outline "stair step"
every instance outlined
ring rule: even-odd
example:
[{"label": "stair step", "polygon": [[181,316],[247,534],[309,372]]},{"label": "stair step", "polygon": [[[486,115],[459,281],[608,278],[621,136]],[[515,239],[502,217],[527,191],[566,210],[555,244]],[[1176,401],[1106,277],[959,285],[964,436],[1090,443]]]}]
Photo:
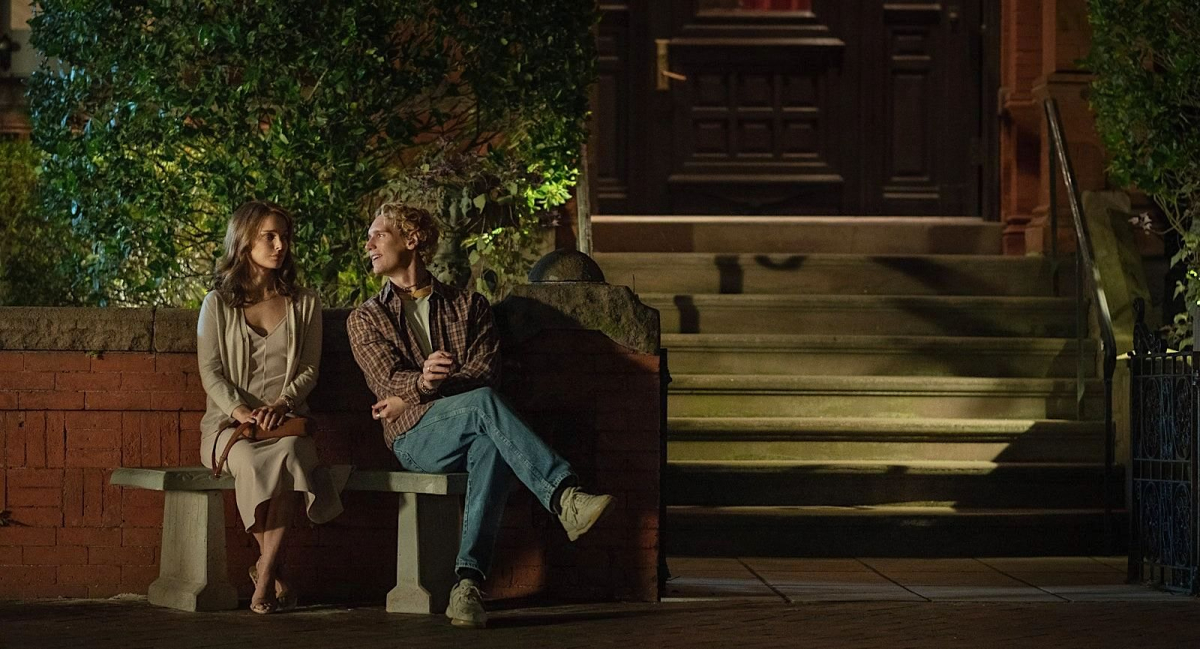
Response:
[{"label": "stair step", "polygon": [[[798,506],[927,505],[961,507],[1019,507],[1032,502],[1041,507],[1103,507],[1103,463],[1019,463],[932,461],[789,461],[699,461],[685,462],[673,461],[668,464],[663,497],[668,505],[743,506]],[[1110,481],[1111,494],[1120,494],[1123,483],[1118,472]]]},{"label": "stair step", "polygon": [[592,216],[594,250],[602,252],[700,252],[906,254],[972,254],[997,255],[1001,253],[1002,224],[969,217],[863,217],[765,216]]},{"label": "stair step", "polygon": [[642,292],[698,294],[783,294],[964,295],[1038,296],[1050,295],[1052,285],[1051,266],[1044,258],[1035,256],[782,254],[774,253],[738,254],[696,253],[597,253],[592,256],[601,267],[609,284],[625,285]]},{"label": "stair step", "polygon": [[[757,334],[663,334],[661,343],[669,352],[669,368],[673,373],[740,374],[960,376],[990,377],[1075,377],[1077,370],[1077,342],[1073,339],[1050,338],[816,335]],[[1089,359],[1094,357],[1098,347],[1094,341],[1085,341],[1084,348]],[[1095,376],[1095,362],[1086,362],[1085,377]]]},{"label": "stair step", "polygon": [[1074,462],[1100,462],[1104,452],[1104,422],[1022,419],[881,418],[871,417],[821,418],[817,417],[671,417],[668,422],[668,458],[670,462],[759,460],[772,461],[837,461],[860,460],[910,461],[914,460]]},{"label": "stair step", "polygon": [[[695,556],[916,557],[1061,556],[1116,554],[1124,548],[1106,546],[1105,512],[1098,508],[989,508],[872,506],[848,507],[722,507],[674,506],[667,508],[662,541],[668,554]],[[1124,512],[1118,511],[1112,520],[1114,536],[1119,539],[1125,524]]]},{"label": "stair step", "polygon": [[[677,417],[907,417],[1065,419],[1076,416],[1076,386],[1073,380],[1057,379],[968,378],[954,377],[730,375],[674,374],[668,396],[668,412]],[[1103,418],[1100,385],[1092,379],[1084,400],[1084,419]]]},{"label": "stair step", "polygon": [[907,296],[782,295],[661,294],[640,294],[641,301],[660,311],[662,333],[737,333],[879,335],[929,335],[1032,337],[1073,337],[1075,329],[1075,304],[1071,299],[1044,297]]}]

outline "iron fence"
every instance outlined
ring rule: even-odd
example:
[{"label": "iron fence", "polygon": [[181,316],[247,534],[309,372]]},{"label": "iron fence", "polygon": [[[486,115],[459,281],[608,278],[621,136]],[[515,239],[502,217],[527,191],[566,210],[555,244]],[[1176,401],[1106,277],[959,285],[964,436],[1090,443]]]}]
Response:
[{"label": "iron fence", "polygon": [[1135,304],[1137,321],[1134,340],[1134,352],[1131,356],[1130,463],[1127,487],[1130,498],[1130,517],[1129,577],[1131,581],[1149,583],[1171,590],[1197,594],[1198,530],[1197,482],[1198,478],[1197,445],[1200,435],[1197,423],[1200,356],[1195,352],[1170,352],[1144,325],[1144,306],[1139,299]]}]

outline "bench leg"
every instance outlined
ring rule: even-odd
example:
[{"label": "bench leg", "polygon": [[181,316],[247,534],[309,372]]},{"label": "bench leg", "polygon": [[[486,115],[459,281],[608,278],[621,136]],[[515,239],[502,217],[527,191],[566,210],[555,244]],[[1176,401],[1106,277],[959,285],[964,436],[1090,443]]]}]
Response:
[{"label": "bench leg", "polygon": [[453,567],[459,544],[459,506],[458,497],[400,493],[397,552],[397,584],[387,595],[386,611],[399,613],[432,614],[444,612],[448,604],[450,591],[456,582]]},{"label": "bench leg", "polygon": [[149,586],[148,601],[156,605],[187,611],[213,611],[237,608],[237,592],[228,580],[227,571],[223,499],[221,491],[167,491],[165,501],[159,578]]}]

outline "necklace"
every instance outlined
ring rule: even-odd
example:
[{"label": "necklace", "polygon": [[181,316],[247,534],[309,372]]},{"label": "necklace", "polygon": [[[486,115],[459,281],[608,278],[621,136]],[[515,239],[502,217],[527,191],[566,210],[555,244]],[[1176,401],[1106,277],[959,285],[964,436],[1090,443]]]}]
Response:
[{"label": "necklace", "polygon": [[427,274],[424,280],[409,286],[403,286],[393,282],[393,287],[400,298],[406,300],[411,300],[424,298],[432,293],[432,276]]},{"label": "necklace", "polygon": [[430,284],[427,277],[425,282],[418,282],[412,285],[408,286],[404,286],[394,283],[395,287],[400,290],[408,292]]}]

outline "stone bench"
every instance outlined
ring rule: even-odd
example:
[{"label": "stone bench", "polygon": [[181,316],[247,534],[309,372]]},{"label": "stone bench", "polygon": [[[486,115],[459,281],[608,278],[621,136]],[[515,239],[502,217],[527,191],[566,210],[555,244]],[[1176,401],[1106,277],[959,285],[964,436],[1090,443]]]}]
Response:
[{"label": "stone bench", "polygon": [[[223,498],[220,491],[234,489],[234,479],[227,475],[216,478],[204,466],[151,468],[118,468],[112,474],[110,484],[165,492],[165,501],[159,578],[149,586],[148,599],[152,604],[188,611],[212,611],[237,608],[237,592],[228,579]],[[396,586],[387,594],[387,612],[430,614],[444,612],[455,580],[453,566],[459,543],[459,497],[466,492],[467,473],[431,474],[381,470],[356,470],[351,473],[345,489],[351,491],[391,492],[399,494]]]}]

